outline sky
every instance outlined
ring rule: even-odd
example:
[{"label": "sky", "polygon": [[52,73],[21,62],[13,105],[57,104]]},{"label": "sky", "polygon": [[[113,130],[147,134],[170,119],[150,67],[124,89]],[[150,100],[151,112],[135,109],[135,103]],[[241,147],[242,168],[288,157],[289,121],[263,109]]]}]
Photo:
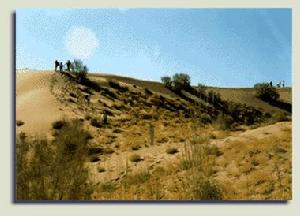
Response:
[{"label": "sky", "polygon": [[190,76],[193,86],[199,83],[211,86],[228,87],[252,87],[255,83],[272,81],[276,83],[284,79],[286,86],[291,86],[292,52],[292,9],[144,9],[116,8],[114,9],[19,9],[16,13],[16,68],[21,69],[54,70],[54,63],[56,59],[63,62],[75,59],[81,59],[88,67],[90,72],[108,73],[132,77],[139,79],[159,81],[162,76],[171,76],[176,73],[186,73]]}]

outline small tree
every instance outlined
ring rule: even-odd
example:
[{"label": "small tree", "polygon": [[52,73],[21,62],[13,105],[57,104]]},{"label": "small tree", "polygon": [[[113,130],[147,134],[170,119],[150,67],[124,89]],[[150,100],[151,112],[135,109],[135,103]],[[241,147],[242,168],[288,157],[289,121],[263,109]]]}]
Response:
[{"label": "small tree", "polygon": [[167,76],[163,76],[165,77],[161,77],[161,80],[165,87],[170,88],[172,87],[172,81],[171,77]]},{"label": "small tree", "polygon": [[254,85],[254,87],[256,91],[256,96],[261,99],[267,102],[273,102],[278,100],[280,96],[276,90],[276,88],[271,86],[269,83],[258,83]]},{"label": "small tree", "polygon": [[75,59],[72,65],[73,65],[73,70],[76,74],[76,76],[79,82],[84,82],[82,81],[86,80],[86,78],[88,71],[88,67],[84,65],[82,61],[79,59]]},{"label": "small tree", "polygon": [[175,91],[186,90],[190,88],[191,87],[190,84],[190,76],[188,74],[182,73],[177,73],[173,75],[173,87]]}]

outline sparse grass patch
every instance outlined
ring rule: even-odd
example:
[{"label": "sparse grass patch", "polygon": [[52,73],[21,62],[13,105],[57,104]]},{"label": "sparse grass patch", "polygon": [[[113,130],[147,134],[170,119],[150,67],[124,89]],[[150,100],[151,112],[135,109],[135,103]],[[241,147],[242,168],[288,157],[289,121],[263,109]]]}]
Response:
[{"label": "sparse grass patch", "polygon": [[207,151],[208,155],[213,155],[217,157],[218,157],[224,154],[224,152],[219,149],[221,148],[216,147],[218,146],[213,145],[209,147],[208,147]]},{"label": "sparse grass patch", "polygon": [[23,121],[19,120],[17,120],[16,123],[17,126],[21,126],[25,124]]},{"label": "sparse grass patch", "polygon": [[102,122],[96,118],[91,118],[90,122],[92,126],[96,127],[97,128],[101,128],[102,126]]},{"label": "sparse grass patch", "polygon": [[283,112],[277,112],[272,115],[273,120],[274,118],[276,122],[283,122],[288,121],[290,120],[288,116],[289,115]]},{"label": "sparse grass patch", "polygon": [[137,154],[134,154],[130,156],[129,159],[131,162],[138,162],[142,161],[142,157],[141,156]]},{"label": "sparse grass patch", "polygon": [[123,183],[127,184],[128,185],[139,185],[144,183],[150,179],[150,175],[149,172],[145,171],[138,171],[140,172],[133,174],[125,176],[127,177],[125,178]]},{"label": "sparse grass patch", "polygon": [[141,147],[141,145],[139,144],[133,144],[131,147],[132,150],[135,151],[139,150]]},{"label": "sparse grass patch", "polygon": [[96,162],[100,161],[100,158],[97,156],[93,156],[90,158],[90,162]]},{"label": "sparse grass patch", "polygon": [[101,184],[99,189],[100,189],[101,192],[112,192],[116,191],[117,188],[115,184],[111,182],[108,182]]},{"label": "sparse grass patch", "polygon": [[52,123],[52,125],[53,129],[62,129],[62,128],[66,123],[66,121],[64,120],[59,120]]},{"label": "sparse grass patch", "polygon": [[192,179],[192,199],[195,200],[222,200],[223,197],[222,192],[222,191],[219,185],[217,185],[215,181],[210,178],[200,175],[197,176]]},{"label": "sparse grass patch", "polygon": [[167,154],[173,154],[171,155],[178,153],[179,152],[177,148],[171,147],[169,148],[167,148],[166,151]]},{"label": "sparse grass patch", "polygon": [[106,171],[107,170],[103,167],[98,167],[97,170],[99,173],[102,173]]}]

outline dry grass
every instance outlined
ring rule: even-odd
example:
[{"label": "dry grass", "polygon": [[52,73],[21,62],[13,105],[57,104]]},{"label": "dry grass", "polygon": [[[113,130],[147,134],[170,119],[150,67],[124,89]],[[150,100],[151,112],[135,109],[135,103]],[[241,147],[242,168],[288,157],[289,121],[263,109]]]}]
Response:
[{"label": "dry grass", "polygon": [[[227,144],[224,150],[224,155],[218,158],[217,165],[222,174],[218,175],[216,179],[223,183],[223,186],[226,190],[226,199],[240,199],[244,200],[253,199],[261,199],[280,200],[291,199],[292,195],[292,186],[291,151],[291,134],[287,132],[279,136],[273,136],[259,140],[251,137],[247,142],[243,141],[237,141]],[[237,183],[228,187],[228,181],[235,182]]]}]

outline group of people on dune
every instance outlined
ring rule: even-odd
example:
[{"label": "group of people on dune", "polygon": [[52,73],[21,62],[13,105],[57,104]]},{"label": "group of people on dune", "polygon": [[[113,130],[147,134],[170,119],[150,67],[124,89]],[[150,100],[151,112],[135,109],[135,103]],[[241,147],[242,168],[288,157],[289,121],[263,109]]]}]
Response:
[{"label": "group of people on dune", "polygon": [[[279,88],[284,88],[285,86],[285,82],[283,79],[282,81],[278,81],[280,82],[276,84],[276,87]],[[273,85],[272,81],[268,84],[272,87],[273,87]]]},{"label": "group of people on dune", "polygon": [[[58,68],[60,72],[62,72],[64,67],[62,62],[58,62],[60,61],[55,60],[55,71],[58,71]],[[71,62],[72,61],[68,60],[65,65],[66,65],[66,70],[69,71],[70,71],[71,67]]]}]

